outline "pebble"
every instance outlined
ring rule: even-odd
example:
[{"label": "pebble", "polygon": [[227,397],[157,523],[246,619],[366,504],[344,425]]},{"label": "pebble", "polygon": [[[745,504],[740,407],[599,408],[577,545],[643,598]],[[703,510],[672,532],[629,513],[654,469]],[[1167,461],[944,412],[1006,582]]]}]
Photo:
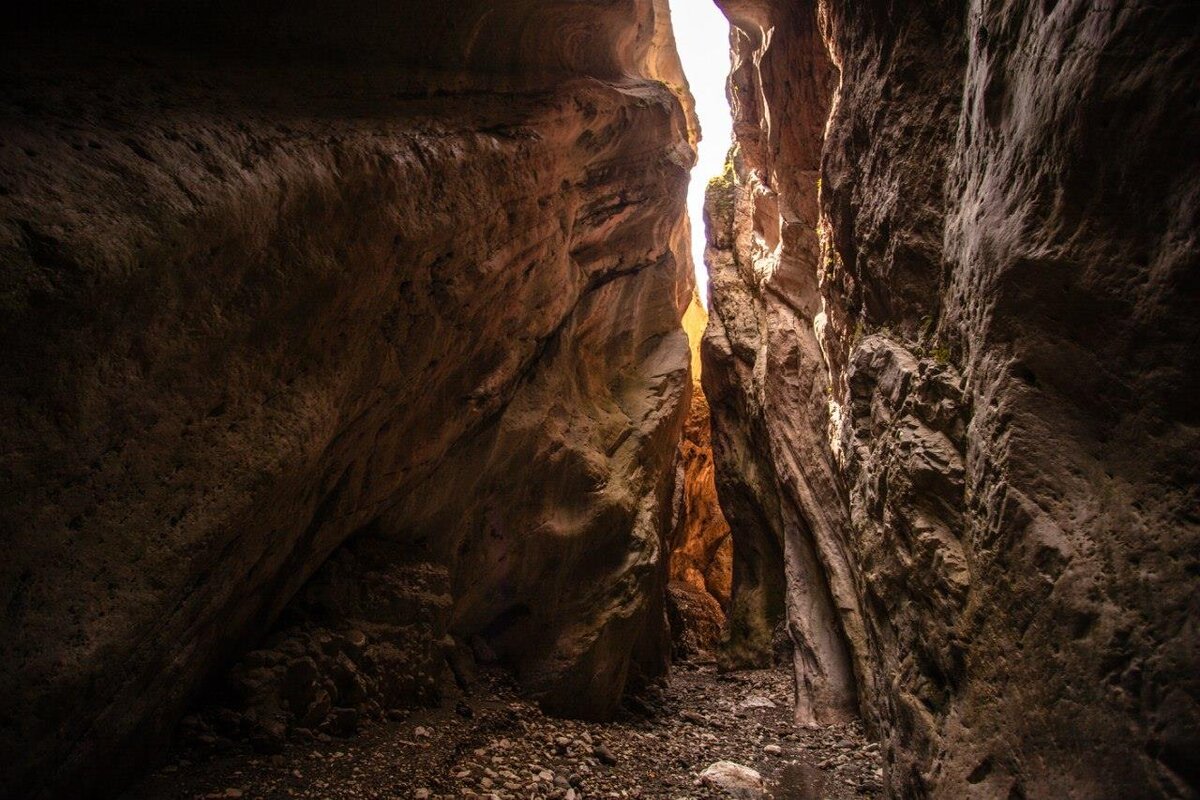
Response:
[{"label": "pebble", "polygon": [[743,700],[739,707],[745,709],[768,708],[776,708],[776,704],[768,698],[760,696],[752,695]]},{"label": "pebble", "polygon": [[608,747],[602,744],[593,747],[593,755],[602,763],[609,766],[615,766],[618,762],[617,758]]}]

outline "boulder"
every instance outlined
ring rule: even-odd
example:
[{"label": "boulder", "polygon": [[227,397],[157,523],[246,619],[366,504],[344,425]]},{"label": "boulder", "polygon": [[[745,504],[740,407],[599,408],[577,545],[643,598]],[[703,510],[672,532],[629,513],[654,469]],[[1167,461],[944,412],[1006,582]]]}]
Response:
[{"label": "boulder", "polygon": [[742,800],[759,800],[765,797],[765,786],[761,775],[753,769],[731,761],[722,760],[713,763],[700,773],[700,780],[704,785],[718,790],[728,796]]}]

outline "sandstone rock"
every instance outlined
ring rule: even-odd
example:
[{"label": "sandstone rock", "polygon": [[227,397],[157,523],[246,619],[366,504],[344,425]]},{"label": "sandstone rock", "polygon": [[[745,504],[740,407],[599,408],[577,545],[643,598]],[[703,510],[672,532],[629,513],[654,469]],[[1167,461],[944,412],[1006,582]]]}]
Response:
[{"label": "sandstone rock", "polygon": [[[412,0],[259,10],[227,3],[187,4],[168,15],[122,0],[76,15],[51,2],[21,15],[0,69],[0,245],[3,346],[1,528],[10,534],[0,578],[7,595],[0,636],[10,644],[0,665],[0,779],[13,795],[108,794],[156,749],[209,675],[273,629],[316,662],[320,679],[289,688],[288,712],[312,727],[338,703],[431,692],[426,670],[446,632],[486,640],[549,708],[600,717],[613,712],[626,685],[661,672],[668,658],[663,593],[675,447],[688,402],[687,346],[678,321],[691,295],[683,196],[695,135],[663,2],[461,4],[453,10]],[[287,604],[341,546],[353,539],[393,542],[411,563],[445,570],[452,608],[402,600],[388,613],[420,630],[413,651],[332,617],[319,622],[331,639],[289,627]],[[286,661],[243,670],[251,696],[286,682]],[[329,586],[320,608],[354,607],[351,581]],[[381,561],[367,567],[386,587],[391,568]]]},{"label": "sandstone rock", "polygon": [[671,554],[669,564],[670,580],[667,597],[667,613],[673,640],[673,653],[677,658],[690,658],[714,652],[724,637],[726,628],[726,609],[729,605],[732,575],[732,537],[716,496],[711,439],[710,410],[700,385],[700,342],[708,314],[695,296],[683,320],[692,352],[693,381],[691,406],[679,445],[675,505],[679,512],[670,540]]},{"label": "sandstone rock", "polygon": [[724,610],[730,603],[732,571],[732,538],[716,495],[709,405],[700,387],[701,372],[700,345],[708,315],[698,298],[693,298],[683,321],[693,353],[693,390],[691,404],[679,448],[680,473],[677,486],[681,499],[680,519],[671,541],[670,580],[677,582],[686,582],[712,596]]},{"label": "sandstone rock", "polygon": [[700,773],[700,779],[703,784],[719,790],[729,796],[743,800],[756,800],[765,796],[765,786],[762,778],[757,771],[731,761],[717,761]]},{"label": "sandstone rock", "polygon": [[[851,640],[866,641],[857,625],[859,602],[841,539],[842,494],[825,435],[828,418],[827,376],[813,325],[822,305],[817,282],[816,185],[821,153],[821,137],[835,79],[811,6],[762,3],[721,3],[735,25],[735,60],[730,85],[737,143],[723,176],[709,183],[706,205],[711,313],[702,348],[704,389],[713,410],[713,440],[719,496],[734,535],[733,592],[726,666],[767,665],[774,659],[773,633],[782,619],[796,645],[793,651],[798,682],[797,722],[842,722],[857,712],[858,700]],[[769,107],[775,126],[761,117]],[[800,63],[804,80],[792,77]]]},{"label": "sandstone rock", "polygon": [[752,695],[747,697],[738,704],[740,709],[775,708],[776,704],[768,698],[756,695]]},{"label": "sandstone rock", "polygon": [[605,745],[599,744],[594,747],[592,752],[600,763],[610,766],[616,765],[618,760],[614,753]]},{"label": "sandstone rock", "polygon": [[357,710],[353,708],[334,708],[321,727],[323,732],[337,736],[348,736],[354,733],[357,728],[359,715]]},{"label": "sandstone rock", "polygon": [[725,626],[725,616],[714,598],[703,589],[686,582],[672,581],[667,585],[667,612],[673,638],[673,650],[677,657],[686,658],[714,652],[722,638]]}]

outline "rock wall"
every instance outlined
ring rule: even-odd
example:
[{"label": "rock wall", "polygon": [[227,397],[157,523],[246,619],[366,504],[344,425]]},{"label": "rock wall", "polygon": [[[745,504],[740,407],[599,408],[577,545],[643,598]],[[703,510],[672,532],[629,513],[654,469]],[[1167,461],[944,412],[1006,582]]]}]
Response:
[{"label": "rock wall", "polygon": [[717,498],[711,442],[710,408],[697,384],[694,391],[680,446],[683,474],[681,481],[683,492],[683,524],[676,534],[670,561],[670,580],[687,582],[711,595],[721,606],[728,607],[731,597],[732,538]]},{"label": "rock wall", "polygon": [[684,316],[683,324],[692,352],[692,388],[691,403],[679,445],[676,486],[679,515],[670,543],[668,610],[676,652],[680,657],[715,652],[726,632],[726,612],[731,602],[733,538],[718,501],[715,479],[709,405],[701,387],[700,343],[709,318],[707,312],[696,296]]},{"label": "rock wall", "polygon": [[[742,525],[757,524],[746,536],[803,552],[788,563],[787,599],[837,635],[794,625],[799,682],[845,684],[849,663],[862,713],[886,741],[888,790],[896,797],[1195,797],[1200,795],[1200,639],[1197,635],[1197,356],[1197,212],[1200,166],[1188,144],[1200,131],[1196,83],[1200,19],[1195,4],[1134,2],[811,3],[722,0],[735,30],[731,92],[739,149],[709,201],[713,312],[704,352],[721,498],[735,531],[735,609]],[[800,709],[831,705],[811,689]]]},{"label": "rock wall", "polygon": [[776,622],[784,618],[793,642],[797,676],[798,722],[842,722],[858,713],[856,679],[847,638],[865,641],[844,538],[844,505],[824,434],[828,403],[827,378],[812,322],[821,309],[816,277],[816,183],[821,151],[821,134],[834,81],[811,7],[768,8],[724,6],[734,25],[734,62],[729,86],[736,142],[723,175],[709,183],[706,202],[711,314],[702,349],[704,390],[713,408],[713,439],[719,496],[734,533],[734,579],[729,658],[732,664],[769,664]]},{"label": "rock wall", "polygon": [[[604,717],[630,681],[662,671],[668,654],[663,599],[675,448],[689,399],[687,342],[678,322],[691,293],[683,196],[696,135],[663,1],[460,3],[452,14],[432,3],[143,3],[130,0],[79,7],[50,4],[15,16],[0,57],[0,389],[0,529],[3,533],[0,687],[0,778],[7,796],[103,795],[148,762],[208,677],[255,642],[330,555],[349,540],[380,580],[396,580],[394,614],[403,619],[412,591],[431,596],[427,636],[481,637],[515,669],[526,691],[555,711]],[[388,626],[341,633],[347,648],[387,645]],[[380,609],[342,598],[355,623],[377,622]],[[304,714],[325,707],[316,689],[303,695]],[[250,658],[248,668],[284,668]]]}]

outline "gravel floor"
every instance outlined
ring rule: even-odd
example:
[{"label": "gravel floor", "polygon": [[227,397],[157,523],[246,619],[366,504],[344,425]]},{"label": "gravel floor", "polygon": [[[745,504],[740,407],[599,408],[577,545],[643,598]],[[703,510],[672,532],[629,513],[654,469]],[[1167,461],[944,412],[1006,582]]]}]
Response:
[{"label": "gravel floor", "polygon": [[409,718],[375,726],[347,739],[322,739],[287,745],[281,754],[266,756],[240,751],[237,745],[217,754],[178,753],[169,765],[146,778],[125,795],[126,800],[158,800],[164,798],[566,798],[719,798],[731,795],[700,781],[700,772],[722,759],[752,768],[763,776],[767,797],[779,800],[859,800],[882,797],[878,745],[867,743],[858,724],[807,729],[792,725],[790,708],[791,680],[783,671],[768,670],[718,674],[711,665],[678,664],[662,697],[607,724],[547,718],[534,706],[517,698],[501,673],[488,676],[470,695],[446,702],[446,707],[415,712]]}]

